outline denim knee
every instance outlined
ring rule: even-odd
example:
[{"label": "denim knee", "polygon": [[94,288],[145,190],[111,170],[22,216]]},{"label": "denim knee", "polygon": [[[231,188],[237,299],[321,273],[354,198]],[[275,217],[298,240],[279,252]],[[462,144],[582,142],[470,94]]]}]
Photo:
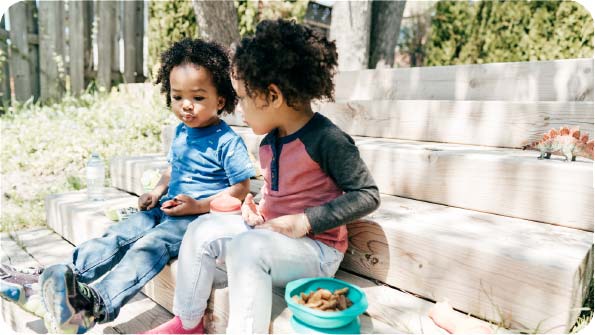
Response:
[{"label": "denim knee", "polygon": [[249,263],[262,266],[268,267],[268,260],[270,257],[269,239],[266,235],[268,232],[256,230],[249,230],[251,231],[244,232],[233,238],[229,245],[228,253],[226,263],[231,264],[235,263],[240,264],[245,264]]}]

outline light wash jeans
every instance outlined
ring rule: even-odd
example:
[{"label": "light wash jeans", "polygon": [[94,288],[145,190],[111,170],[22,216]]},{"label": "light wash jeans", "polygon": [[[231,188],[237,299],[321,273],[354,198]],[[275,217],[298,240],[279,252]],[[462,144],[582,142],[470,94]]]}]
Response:
[{"label": "light wash jeans", "polygon": [[126,220],[110,226],[102,237],[89,240],[81,244],[73,251],[72,264],[77,280],[84,283],[89,283],[93,282],[92,286],[97,290],[105,305],[106,317],[99,322],[108,322],[114,320],[118,315],[121,307],[140,291],[144,285],[161,271],[171,258],[177,257],[181,242],[188,225],[199,216],[195,215],[172,217],[167,215],[157,207],[147,211],[142,211],[131,216]]},{"label": "light wash jeans", "polygon": [[268,333],[272,306],[272,286],[283,287],[292,280],[308,277],[333,277],[343,258],[343,254],[335,249],[320,242],[307,237],[295,239],[272,231],[253,229],[246,225],[240,215],[203,215],[189,225],[179,252],[177,277],[173,311],[182,321],[185,327],[196,324],[203,315],[213,286],[218,287],[225,283],[225,273],[229,284],[230,314],[227,332],[232,334],[243,333]]}]

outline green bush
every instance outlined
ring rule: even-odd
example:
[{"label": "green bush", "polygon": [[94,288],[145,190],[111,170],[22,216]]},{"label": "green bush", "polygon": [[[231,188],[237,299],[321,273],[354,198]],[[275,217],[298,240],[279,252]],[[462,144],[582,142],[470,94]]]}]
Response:
[{"label": "green bush", "polygon": [[436,11],[431,24],[431,31],[426,48],[426,65],[444,65],[545,60],[576,58],[589,58],[593,56],[593,18],[580,4],[570,1],[480,1],[471,3],[464,1],[439,1],[436,6]]},{"label": "green bush", "polygon": [[254,35],[256,25],[261,21],[267,19],[275,19],[279,18],[294,19],[298,22],[302,22],[306,11],[308,0],[294,0],[272,1],[238,0],[233,1],[238,11],[238,24],[241,36]]},{"label": "green bush", "polygon": [[44,199],[47,195],[85,188],[85,165],[92,151],[98,152],[106,164],[106,185],[109,185],[109,162],[116,155],[138,155],[146,153],[156,153],[161,151],[161,129],[164,124],[172,123],[176,120],[165,107],[162,97],[158,96],[156,90],[152,96],[142,98],[130,93],[121,93],[114,89],[110,94],[105,92],[85,93],[79,98],[66,97],[58,104],[43,106],[30,103],[20,104],[10,107],[6,114],[0,116],[2,137],[0,154],[2,181],[2,215],[0,223],[0,231],[21,229],[30,226],[39,226],[45,223]]},{"label": "green bush", "polygon": [[199,37],[199,31],[191,1],[150,1],[148,8],[149,12],[148,33],[148,49],[149,53],[148,60],[148,66],[151,79],[156,77],[156,69],[160,61],[160,54],[170,46],[174,42],[186,37],[195,38]]}]

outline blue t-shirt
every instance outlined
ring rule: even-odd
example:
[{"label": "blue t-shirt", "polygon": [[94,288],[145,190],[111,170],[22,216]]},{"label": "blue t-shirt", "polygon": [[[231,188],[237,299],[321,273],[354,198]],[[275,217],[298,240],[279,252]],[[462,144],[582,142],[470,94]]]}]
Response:
[{"label": "blue t-shirt", "polygon": [[220,192],[232,185],[254,176],[255,172],[244,142],[224,121],[220,120],[218,124],[203,128],[191,128],[182,123],[177,126],[170,150],[167,159],[172,168],[171,177],[167,194],[162,197],[161,201],[169,200],[180,194],[184,194],[197,199],[206,198]]}]

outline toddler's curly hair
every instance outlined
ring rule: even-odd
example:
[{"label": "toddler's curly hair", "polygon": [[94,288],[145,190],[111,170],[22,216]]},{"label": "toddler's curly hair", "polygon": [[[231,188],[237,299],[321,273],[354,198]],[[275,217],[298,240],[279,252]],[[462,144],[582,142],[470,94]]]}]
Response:
[{"label": "toddler's curly hair", "polygon": [[247,94],[252,98],[257,91],[268,97],[268,85],[273,84],[277,85],[282,92],[289,106],[304,105],[315,99],[334,101],[334,89],[333,78],[336,72],[337,60],[338,56],[335,43],[320,35],[309,28],[290,20],[277,19],[279,20],[264,20],[257,25],[255,36],[243,38],[235,49],[232,62],[232,73],[235,79],[243,80],[246,86]]},{"label": "toddler's curly hair", "polygon": [[237,103],[237,95],[231,84],[230,71],[230,61],[228,51],[218,43],[199,39],[195,39],[185,38],[175,43],[169,48],[161,54],[161,65],[159,69],[155,84],[161,83],[161,93],[165,93],[167,106],[171,107],[171,99],[170,74],[174,67],[184,64],[193,64],[207,69],[210,74],[218,95],[225,99],[225,106],[217,113],[220,115],[226,112],[230,114],[234,112],[235,107]]}]

